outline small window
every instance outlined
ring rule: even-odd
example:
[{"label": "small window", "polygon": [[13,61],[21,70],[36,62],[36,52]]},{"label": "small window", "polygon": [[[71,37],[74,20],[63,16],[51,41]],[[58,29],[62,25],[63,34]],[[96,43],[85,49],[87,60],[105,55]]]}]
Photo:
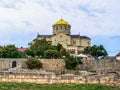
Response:
[{"label": "small window", "polygon": [[65,29],[66,31],[66,27],[65,25]]},{"label": "small window", "polygon": [[56,27],[56,32],[58,29],[58,27]]},{"label": "small window", "polygon": [[60,38],[62,38],[62,35],[60,35]]},{"label": "small window", "polygon": [[16,61],[13,61],[12,64],[12,68],[16,67]]},{"label": "small window", "polygon": [[90,44],[90,42],[88,42],[88,47]]},{"label": "small window", "polygon": [[76,44],[76,41],[73,41],[73,44]]}]

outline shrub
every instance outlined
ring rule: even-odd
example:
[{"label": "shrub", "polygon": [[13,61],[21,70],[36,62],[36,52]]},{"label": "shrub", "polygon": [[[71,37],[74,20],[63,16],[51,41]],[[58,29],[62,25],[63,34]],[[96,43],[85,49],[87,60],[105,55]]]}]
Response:
[{"label": "shrub", "polygon": [[43,66],[42,65],[41,61],[35,58],[29,58],[26,62],[26,64],[28,69],[39,69]]},{"label": "shrub", "polygon": [[65,59],[65,65],[66,69],[71,70],[75,70],[77,66],[77,65],[82,64],[82,58],[81,57],[77,57],[71,56],[68,55]]}]

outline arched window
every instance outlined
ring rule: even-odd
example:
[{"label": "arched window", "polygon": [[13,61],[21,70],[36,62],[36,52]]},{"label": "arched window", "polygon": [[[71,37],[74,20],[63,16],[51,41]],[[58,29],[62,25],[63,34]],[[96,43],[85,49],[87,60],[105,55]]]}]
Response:
[{"label": "arched window", "polygon": [[57,32],[58,28],[56,25],[56,30]]},{"label": "arched window", "polygon": [[90,45],[90,42],[87,42],[88,46]]},{"label": "arched window", "polygon": [[76,41],[73,41],[73,44],[76,45]]},{"label": "arched window", "polygon": [[12,64],[12,68],[16,67],[16,61],[13,61]]},{"label": "arched window", "polygon": [[66,27],[65,25],[65,29],[66,31]]}]

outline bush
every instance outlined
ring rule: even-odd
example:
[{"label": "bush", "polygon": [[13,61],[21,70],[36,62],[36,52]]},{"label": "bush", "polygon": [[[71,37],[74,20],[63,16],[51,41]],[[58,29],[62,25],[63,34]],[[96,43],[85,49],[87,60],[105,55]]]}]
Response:
[{"label": "bush", "polygon": [[71,56],[68,55],[65,59],[65,68],[69,70],[75,70],[77,66],[77,65],[82,64],[82,58],[81,57],[77,57]]},{"label": "bush", "polygon": [[39,69],[43,66],[42,65],[41,61],[35,58],[29,58],[26,62],[26,64],[28,69]]}]

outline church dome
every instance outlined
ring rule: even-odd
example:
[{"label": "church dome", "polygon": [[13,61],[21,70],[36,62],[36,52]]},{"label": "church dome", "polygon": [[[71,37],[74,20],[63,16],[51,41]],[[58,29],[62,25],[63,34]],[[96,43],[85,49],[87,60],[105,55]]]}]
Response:
[{"label": "church dome", "polygon": [[54,24],[56,25],[62,25],[60,24],[64,25],[66,25],[70,24],[66,21],[62,19],[61,19]]}]

